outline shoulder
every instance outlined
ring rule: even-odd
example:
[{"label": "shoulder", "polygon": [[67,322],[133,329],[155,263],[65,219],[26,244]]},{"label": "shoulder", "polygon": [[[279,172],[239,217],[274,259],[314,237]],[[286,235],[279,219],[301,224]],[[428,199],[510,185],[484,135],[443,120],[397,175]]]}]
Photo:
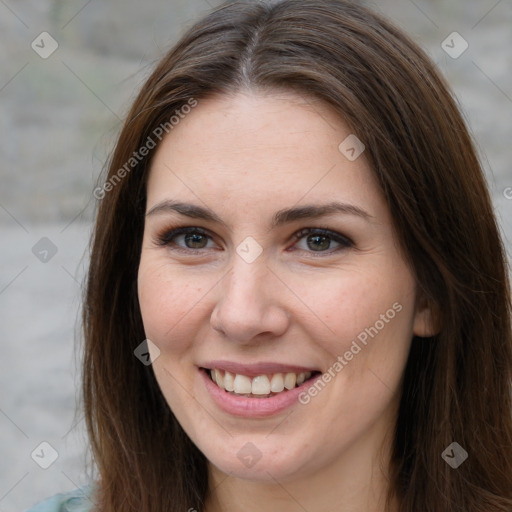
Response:
[{"label": "shoulder", "polygon": [[94,503],[91,498],[93,487],[89,486],[66,493],[56,495],[39,503],[26,512],[92,512]]}]

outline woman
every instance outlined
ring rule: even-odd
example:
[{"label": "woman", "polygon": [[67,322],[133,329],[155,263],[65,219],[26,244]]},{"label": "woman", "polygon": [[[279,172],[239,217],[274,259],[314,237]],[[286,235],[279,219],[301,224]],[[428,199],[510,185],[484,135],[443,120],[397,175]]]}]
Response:
[{"label": "woman", "polygon": [[100,203],[94,235],[84,311],[85,355],[83,376],[86,417],[99,480],[96,485],[36,510],[64,510],[66,504],[104,512],[140,511],[305,510],[309,511],[512,511],[512,351],[510,295],[504,253],[486,186],[470,137],[447,87],[426,55],[394,26],[363,7],[339,0],[287,0],[275,3],[236,2],[219,9],[194,26],[159,64],[135,100],[117,144],[105,183],[94,192]]}]

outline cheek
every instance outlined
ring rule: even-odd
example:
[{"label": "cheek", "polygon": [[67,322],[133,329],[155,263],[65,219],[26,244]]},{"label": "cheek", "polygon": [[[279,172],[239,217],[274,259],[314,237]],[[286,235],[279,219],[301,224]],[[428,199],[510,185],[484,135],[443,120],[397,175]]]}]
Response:
[{"label": "cheek", "polygon": [[[351,338],[378,322],[378,329],[382,330],[384,321],[386,325],[394,323],[395,318],[407,316],[412,317],[414,297],[413,280],[401,279],[397,276],[393,279],[387,279],[383,277],[383,271],[373,272],[345,272],[339,275],[334,279],[330,276],[321,277],[307,282],[296,279],[292,286],[308,311],[310,315],[317,318],[309,322],[310,327],[315,328],[318,332],[323,331],[328,338],[335,340]],[[383,314],[385,319],[380,320]]]},{"label": "cheek", "polygon": [[198,285],[193,277],[174,272],[168,263],[156,261],[143,255],[139,269],[138,282],[138,297],[146,336],[159,346],[160,350],[167,351],[179,352],[187,347],[191,338],[187,335],[186,330],[192,328],[196,323],[189,321],[201,313],[201,299],[206,293],[207,287]]},{"label": "cheek", "polygon": [[[311,320],[305,320],[301,325],[308,330],[308,337],[315,342],[325,357],[326,371],[331,367],[332,373],[342,378],[337,380],[359,386],[363,384],[367,385],[381,375],[383,381],[393,386],[398,383],[404,367],[413,333],[415,287],[413,278],[403,266],[399,272],[389,273],[383,272],[384,265],[374,271],[368,269],[364,272],[346,272],[336,280],[326,278],[310,282],[307,288],[297,280],[294,285],[310,311]],[[388,275],[393,275],[393,279],[388,279]]]}]

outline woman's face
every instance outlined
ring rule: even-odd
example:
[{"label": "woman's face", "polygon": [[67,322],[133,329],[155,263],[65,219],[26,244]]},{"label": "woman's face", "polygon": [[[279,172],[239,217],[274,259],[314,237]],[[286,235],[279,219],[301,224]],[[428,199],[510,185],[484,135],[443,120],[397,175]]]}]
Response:
[{"label": "woman's face", "polygon": [[202,100],[163,140],[153,160],[147,187],[147,211],[138,280],[139,299],[146,335],[153,344],[153,370],[169,406],[188,435],[218,471],[253,480],[292,480],[340,466],[357,457],[373,457],[390,431],[395,418],[400,385],[413,333],[427,335],[428,310],[418,308],[415,281],[397,244],[387,205],[379,190],[360,146],[344,123],[325,105],[290,94],[247,93]]}]

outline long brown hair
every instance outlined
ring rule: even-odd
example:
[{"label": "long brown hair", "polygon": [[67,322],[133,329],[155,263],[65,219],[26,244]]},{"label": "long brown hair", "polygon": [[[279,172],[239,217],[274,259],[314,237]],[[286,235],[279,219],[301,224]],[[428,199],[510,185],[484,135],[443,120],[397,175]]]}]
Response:
[{"label": "long brown hair", "polygon": [[[399,500],[401,512],[512,511],[512,347],[510,294],[505,256],[482,171],[468,132],[448,88],[427,56],[406,36],[383,18],[351,2],[334,0],[287,0],[267,5],[262,2],[236,2],[223,6],[192,27],[161,61],[142,88],[129,113],[110,161],[106,185],[102,188],[93,239],[83,318],[85,339],[83,391],[86,420],[99,477],[99,507],[102,512],[151,512],[203,510],[208,488],[207,461],[183,431],[162,396],[152,370],[134,357],[134,350],[145,338],[137,296],[137,275],[144,224],[146,180],[154,150],[132,162],[133,154],[153,140],[159,125],[173,130],[169,119],[187,104],[215,94],[228,94],[245,88],[265,90],[283,89],[326,102],[366,145],[366,155],[391,211],[397,234],[421,291],[436,311],[439,334],[427,339],[414,338],[404,376],[402,397],[394,435],[388,502]],[[444,461],[441,454],[454,441],[468,452],[468,459],[455,470]]]}]

